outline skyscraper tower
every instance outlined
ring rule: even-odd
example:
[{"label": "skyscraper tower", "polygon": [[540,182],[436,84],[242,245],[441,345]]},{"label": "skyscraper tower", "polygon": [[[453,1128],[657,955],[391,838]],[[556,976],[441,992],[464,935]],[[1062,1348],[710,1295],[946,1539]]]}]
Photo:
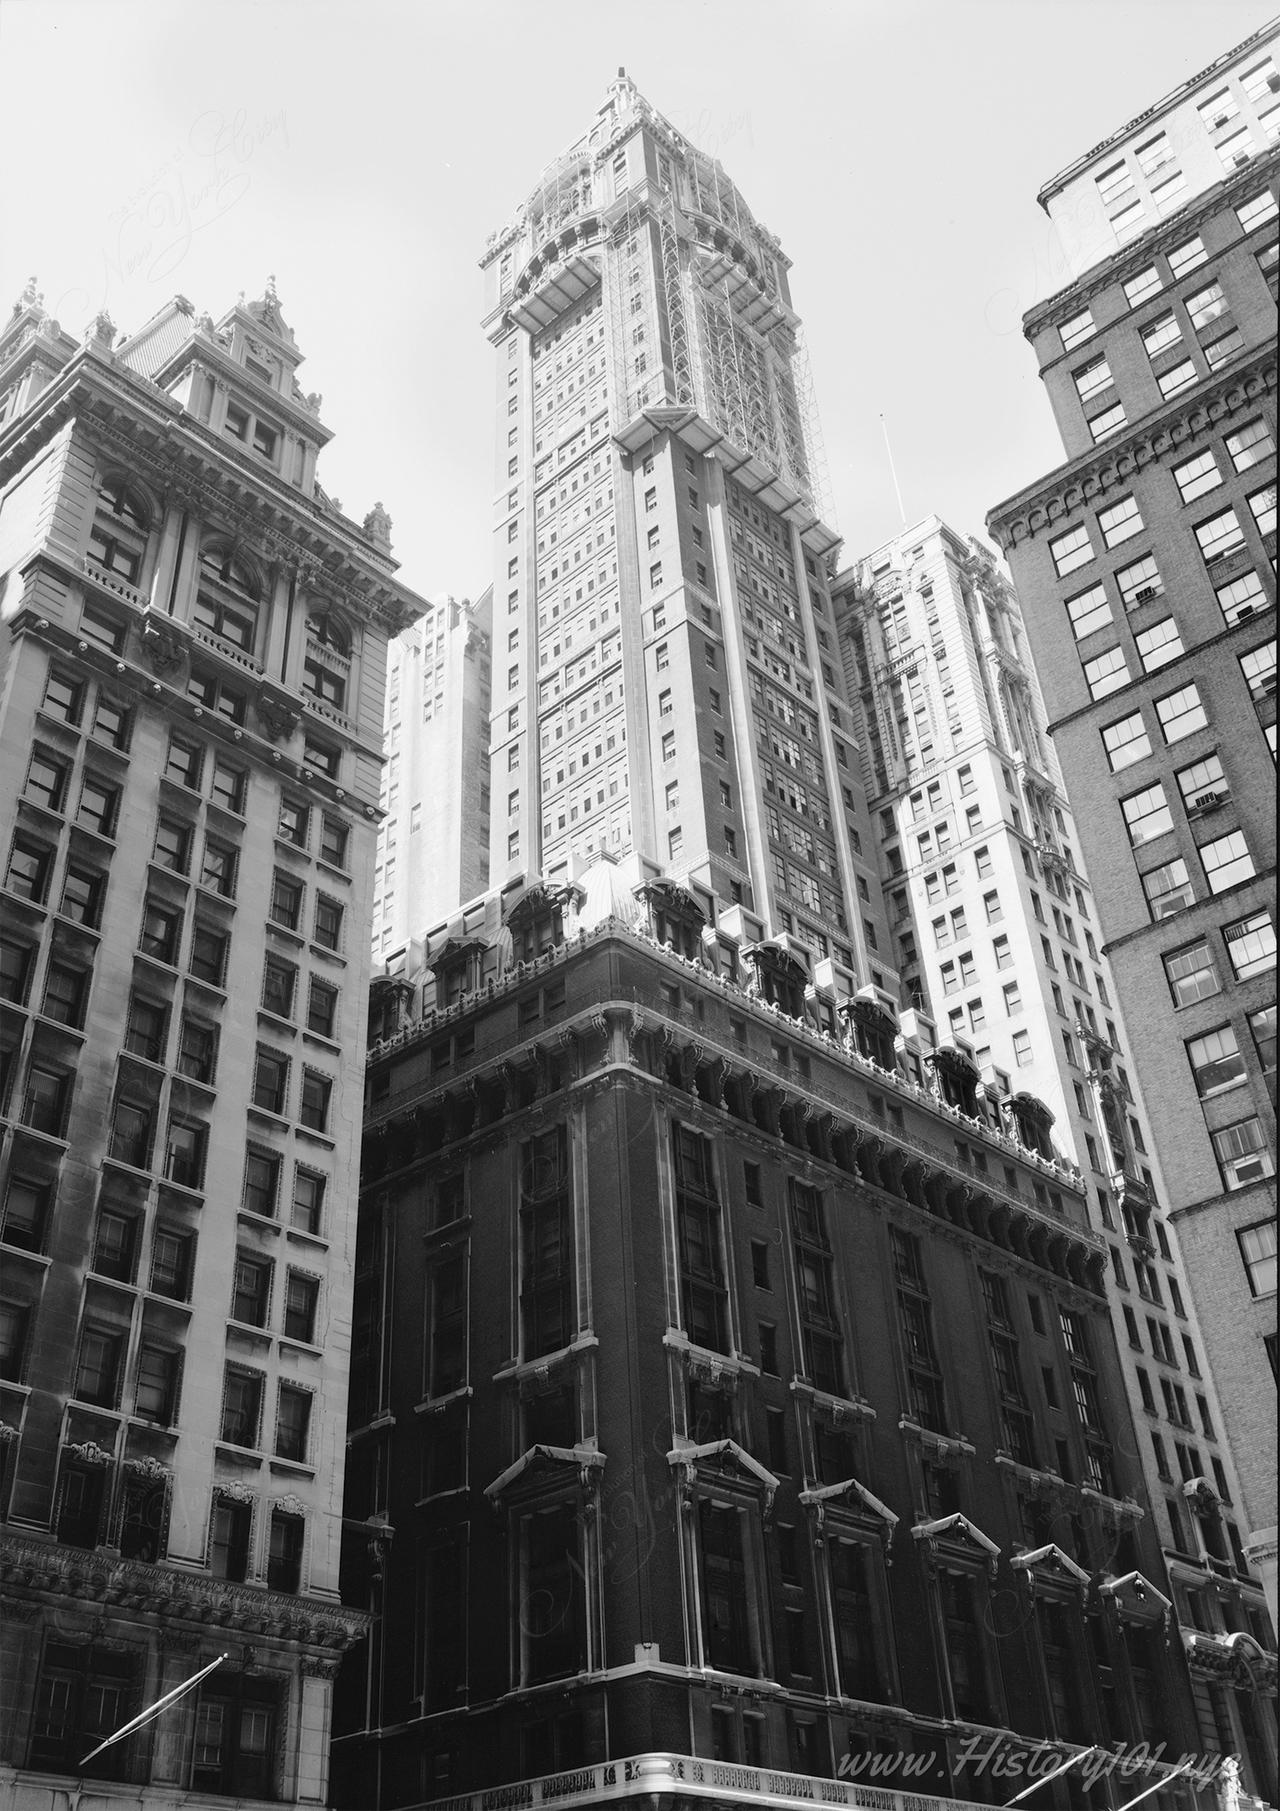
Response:
[{"label": "skyscraper tower", "polygon": [[486,330],[496,351],[497,441],[493,663],[491,876],[571,877],[598,850],[642,870],[700,882],[833,966],[844,990],[894,982],[874,881],[831,614],[828,560],[838,538],[821,516],[815,441],[798,320],[789,298],[788,260],[716,162],[687,144],[619,72],[590,131],[554,162],[485,252]]},{"label": "skyscraper tower", "polygon": [[[385,511],[351,522],[315,482],[315,458],[330,436],[295,375],[302,358],[273,287],[214,321],[180,297],[123,340],[101,315],[79,345],[27,290],[0,337],[0,826],[4,930],[0,1033],[0,1802],[43,1806],[88,1790],[98,1805],[325,1802],[330,1701],[338,1657],[365,1627],[338,1599],[338,1557],[372,880],[386,643],[421,606],[396,580]],[[202,1681],[126,1740],[99,1745],[196,1673]]]},{"label": "skyscraper tower", "polygon": [[1131,1081],[1135,1059],[1105,954],[1076,818],[1063,785],[1017,596],[988,550],[932,517],[907,529],[836,579],[835,602],[860,728],[864,776],[877,822],[882,873],[906,996],[930,1014],[942,1039],[969,1051],[990,1103],[1005,1119],[1039,1113],[1046,1141],[1080,1169],[1093,1226],[1107,1241],[1112,1315],[1152,1509],[1173,1568],[1176,1617],[1204,1675],[1196,1706],[1206,1746],[1229,1728],[1248,1783],[1265,1792],[1274,1773],[1270,1733],[1255,1711],[1256,1677],[1215,1665],[1214,1643],[1240,1628],[1274,1650],[1263,1593],[1242,1546],[1239,1475],[1187,1282],[1147,1114]]}]

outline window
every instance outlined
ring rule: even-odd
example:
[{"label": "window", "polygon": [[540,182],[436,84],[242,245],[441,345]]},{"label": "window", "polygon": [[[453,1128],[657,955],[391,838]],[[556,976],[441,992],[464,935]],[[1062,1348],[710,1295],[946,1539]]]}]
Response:
[{"label": "window", "polygon": [[284,795],[280,803],[277,832],[279,838],[297,847],[305,848],[308,840],[310,809],[308,805]]},{"label": "window", "polygon": [[1123,403],[1116,402],[1106,409],[1090,417],[1087,424],[1094,442],[1099,443],[1127,426],[1127,415]]},{"label": "window", "polygon": [[190,855],[191,833],[190,827],[182,821],[162,817],[158,821],[153,854],[155,864],[169,871],[184,874],[188,871]]},{"label": "window", "polygon": [[308,1344],[314,1344],[319,1297],[319,1282],[317,1278],[292,1270],[287,1275],[284,1308],[283,1331],[286,1338]]},{"label": "window", "polygon": [[1259,417],[1226,437],[1225,444],[1235,470],[1241,472],[1270,456],[1276,449],[1269,425]]},{"label": "window", "polygon": [[251,1149],[247,1152],[242,1202],[246,1211],[270,1218],[275,1216],[278,1193],[281,1163],[279,1158],[270,1152]]},{"label": "window", "polygon": [[[134,1656],[100,1645],[54,1639],[52,1633],[46,1641],[37,1679],[28,1763],[35,1770],[60,1773],[81,1771],[81,1758],[132,1718],[138,1706],[138,1683]],[[67,1466],[63,1474],[57,1535],[70,1545],[94,1548],[100,1535],[103,1503],[103,1479],[94,1468]],[[132,1777],[134,1746],[128,1739],[108,1749],[94,1762],[92,1772],[98,1779]]]},{"label": "window", "polygon": [[1236,979],[1242,981],[1267,972],[1274,963],[1276,952],[1275,927],[1268,913],[1263,911],[1225,926],[1223,933],[1228,953]]},{"label": "window", "polygon": [[316,899],[313,935],[313,940],[324,949],[338,951],[341,945],[343,918],[343,906],[337,901],[322,895]]},{"label": "window", "polygon": [[1194,903],[1194,891],[1191,885],[1186,862],[1180,857],[1171,862],[1148,872],[1142,877],[1143,887],[1146,894],[1153,919],[1158,920],[1171,916]]},{"label": "window", "polygon": [[289,1062],[287,1057],[272,1051],[259,1049],[256,1056],[252,1100],[252,1104],[260,1110],[280,1116],[286,1111]]},{"label": "window", "polygon": [[193,932],[189,961],[189,971],[193,977],[219,989],[223,985],[229,944],[229,935],[197,923]]},{"label": "window", "polygon": [[194,1237],[159,1225],[153,1238],[149,1287],[152,1292],[172,1300],[189,1301]]},{"label": "window", "polygon": [[1136,499],[1131,495],[1098,513],[1098,522],[1106,547],[1113,548],[1143,531],[1144,525]]},{"label": "window", "polygon": [[1275,1293],[1277,1288],[1277,1255],[1276,1222],[1272,1219],[1238,1229],[1236,1236],[1252,1295],[1258,1297]]},{"label": "window", "polygon": [[179,1074],[206,1085],[212,1085],[215,1075],[218,1038],[217,1028],[184,1017],[181,1027],[176,1067]]},{"label": "window", "polygon": [[1080,524],[1049,542],[1049,547],[1057,574],[1062,577],[1092,560],[1094,556],[1086,524]]},{"label": "window", "polygon": [[76,818],[77,824],[103,837],[109,837],[113,834],[120,795],[119,790],[86,774],[82,782],[81,796]]},{"label": "window", "polygon": [[62,1138],[72,1081],[70,1074],[33,1064],[28,1069],[20,1117],[24,1126],[55,1138]]},{"label": "window", "polygon": [[333,1084],[331,1079],[308,1069],[304,1073],[298,1117],[302,1125],[313,1131],[326,1133]]},{"label": "window", "polygon": [[1136,308],[1151,295],[1159,292],[1163,286],[1159,270],[1154,266],[1149,266],[1134,277],[1126,281],[1123,286],[1125,295],[1130,308]]},{"label": "window", "polygon": [[180,1186],[196,1189],[202,1187],[207,1134],[205,1126],[178,1120],[170,1120],[166,1146],[164,1173],[168,1180]]},{"label": "window", "polygon": [[42,1245],[46,1219],[52,1191],[50,1185],[13,1174],[6,1189],[0,1235],[6,1244],[30,1251],[39,1251]]},{"label": "window", "polygon": [[219,758],[214,758],[210,788],[210,802],[235,815],[243,815],[246,786],[246,777],[243,771]]},{"label": "window", "polygon": [[315,1035],[328,1039],[333,1039],[336,1031],[338,999],[338,988],[313,978],[309,985],[308,998],[307,1029]]},{"label": "window", "polygon": [[48,965],[41,1011],[45,1018],[75,1028],[81,1026],[89,979],[87,971],[50,960]]},{"label": "window", "polygon": [[225,1374],[220,1437],[223,1441],[239,1446],[253,1448],[259,1445],[263,1396],[263,1379],[260,1373],[229,1366]]},{"label": "window", "polygon": [[292,1017],[298,971],[293,966],[269,955],[265,960],[261,1003],[264,1010],[279,1017],[287,1019]]},{"label": "window", "polygon": [[124,1335],[115,1331],[88,1326],[82,1331],[73,1393],[81,1401],[105,1408],[115,1409],[119,1397],[120,1371],[125,1345]]},{"label": "window", "polygon": [[1265,1075],[1273,1074],[1276,1067],[1276,1008],[1273,1004],[1249,1014],[1248,1023],[1260,1067]]},{"label": "window", "polygon": [[1066,608],[1077,640],[1081,640],[1113,621],[1110,604],[1103,584],[1096,584],[1088,590],[1066,600]]},{"label": "window", "polygon": [[56,854],[53,848],[19,831],[15,836],[5,877],[5,887],[16,896],[38,904],[45,900]]},{"label": "window", "polygon": [[1095,326],[1090,309],[1087,307],[1060,323],[1059,329],[1063,350],[1070,350],[1091,336],[1095,331]]},{"label": "window", "polygon": [[1274,693],[1276,676],[1276,644],[1274,639],[1269,642],[1251,650],[1240,658],[1240,669],[1255,705]]},{"label": "window", "polygon": [[1119,771],[1151,754],[1151,745],[1141,712],[1136,712],[1103,729],[1101,734],[1111,771]]},{"label": "window", "polygon": [[1219,756],[1215,753],[1186,768],[1179,770],[1176,776],[1184,804],[1189,812],[1201,811],[1217,804],[1229,796],[1230,788]]},{"label": "window", "polygon": [[1106,357],[1099,356],[1073,374],[1073,380],[1081,401],[1086,402],[1101,391],[1110,386],[1113,380]]},{"label": "window", "polygon": [[1178,487],[1183,504],[1188,503],[1223,483],[1212,448],[1207,448],[1173,468],[1173,476]]},{"label": "window", "polygon": [[178,1351],[144,1342],[139,1351],[134,1396],[134,1415],[161,1427],[170,1427],[176,1421],[181,1362],[181,1355]]},{"label": "window", "polygon": [[1211,893],[1218,894],[1254,875],[1255,867],[1243,832],[1237,830],[1200,846],[1199,853]]},{"label": "window", "polygon": [[1228,508],[1195,527],[1194,532],[1203,557],[1207,565],[1226,556],[1244,545],[1243,533],[1233,509]]},{"label": "window", "polygon": [[1216,994],[1220,991],[1220,982],[1212,950],[1207,939],[1203,938],[1195,943],[1163,957],[1166,976],[1175,1006],[1182,1007]]},{"label": "window", "polygon": [[224,898],[233,897],[235,892],[237,865],[237,851],[233,848],[210,837],[206,840],[200,875],[200,885]]},{"label": "window", "polygon": [[65,798],[68,773],[67,764],[37,746],[30,760],[24,792],[25,798],[51,812],[61,813]]},{"label": "window", "polygon": [[1156,784],[1121,801],[1121,808],[1127,827],[1130,841],[1135,847],[1166,833],[1173,828],[1173,821],[1162,784]]},{"label": "window", "polygon": [[1207,255],[1200,236],[1196,235],[1170,250],[1167,255],[1173,277],[1179,278],[1206,261]]},{"label": "window", "polygon": [[1255,1116],[1211,1134],[1225,1189],[1235,1191],[1274,1174],[1274,1164],[1261,1123]]},{"label": "window", "polygon": [[203,758],[203,748],[199,745],[188,742],[174,735],[170,740],[164,773],[166,778],[189,790],[199,790]]},{"label": "window", "polygon": [[1228,306],[1220,284],[1215,280],[1204,287],[1185,297],[1185,304],[1194,327],[1199,331],[1203,330],[1209,323],[1228,312]]},{"label": "window", "polygon": [[1208,719],[1196,685],[1192,683],[1155,701],[1155,709],[1163,731],[1166,743],[1173,743],[1206,726]]},{"label": "window", "polygon": [[81,611],[80,633],[83,638],[117,657],[124,649],[126,632],[123,622],[109,611],[94,603],[86,603]]},{"label": "window", "polygon": [[323,818],[318,859],[335,868],[345,871],[348,861],[349,837],[349,827],[340,820],[327,816]]},{"label": "window", "polygon": [[1158,375],[1157,383],[1162,396],[1168,399],[1197,382],[1198,373],[1194,364],[1190,359],[1181,362]]},{"label": "window", "polygon": [[270,919],[275,923],[291,931],[298,931],[304,893],[303,883],[277,871],[274,877],[269,912]]},{"label": "window", "polygon": [[293,1197],[291,1205],[291,1223],[295,1229],[316,1236],[320,1234],[322,1223],[326,1180],[323,1176],[300,1168],[295,1174]]},{"label": "window", "polygon": [[1127,684],[1130,677],[1127,666],[1124,651],[1116,646],[1084,664],[1084,673],[1092,698],[1099,700]]},{"label": "window", "polygon": [[1239,1050],[1233,1029],[1229,1026],[1223,1026],[1186,1042],[1186,1051],[1198,1092],[1203,1099],[1243,1084],[1247,1080],[1244,1060]]},{"label": "window", "polygon": [[1135,641],[1144,672],[1152,672],[1182,654],[1184,650],[1177,624],[1172,617],[1167,617],[1137,635]]}]

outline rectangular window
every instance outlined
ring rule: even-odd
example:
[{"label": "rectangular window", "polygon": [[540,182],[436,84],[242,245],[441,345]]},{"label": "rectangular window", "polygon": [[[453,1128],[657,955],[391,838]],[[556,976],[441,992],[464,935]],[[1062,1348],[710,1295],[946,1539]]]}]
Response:
[{"label": "rectangular window", "polygon": [[1049,548],[1057,574],[1062,577],[1092,560],[1094,555],[1089,536],[1087,525],[1083,523],[1050,541]]},{"label": "rectangular window", "polygon": [[1275,927],[1268,912],[1262,911],[1225,926],[1223,932],[1224,940],[1236,979],[1242,981],[1267,972],[1274,964],[1276,953]]},{"label": "rectangular window", "polygon": [[1274,693],[1276,685],[1276,644],[1273,640],[1252,650],[1239,658],[1240,669],[1255,705]]},{"label": "rectangular window", "polygon": [[1220,982],[1211,946],[1205,937],[1195,943],[1165,956],[1163,960],[1167,980],[1175,1006],[1182,1007],[1217,994],[1220,990]]},{"label": "rectangular window", "polygon": [[1200,236],[1196,235],[1171,250],[1167,254],[1171,272],[1176,280],[1206,261],[1207,254]]},{"label": "rectangular window", "polygon": [[1144,672],[1155,671],[1183,653],[1184,649],[1176,622],[1172,617],[1167,617],[1137,635],[1135,641]]},{"label": "rectangular window", "polygon": [[319,1279],[290,1269],[286,1282],[283,1323],[283,1331],[286,1338],[308,1344],[314,1344],[319,1297]]},{"label": "rectangular window", "polygon": [[1195,527],[1194,532],[1203,557],[1207,566],[1244,546],[1244,536],[1234,510],[1229,508]]},{"label": "rectangular window", "polygon": [[1171,916],[1191,905],[1195,897],[1186,862],[1182,858],[1178,858],[1143,875],[1142,882],[1153,919],[1158,920]]},{"label": "rectangular window", "polygon": [[333,1084],[331,1079],[307,1069],[304,1073],[298,1115],[301,1124],[311,1130],[322,1134],[327,1132],[330,1106]]},{"label": "rectangular window", "polygon": [[1268,424],[1259,417],[1226,437],[1225,444],[1235,470],[1241,472],[1272,455],[1275,450],[1275,443]]},{"label": "rectangular window", "polygon": [[1131,495],[1104,510],[1098,512],[1098,522],[1106,548],[1113,548],[1143,531],[1144,524],[1136,499]]},{"label": "rectangular window", "polygon": [[1181,362],[1160,374],[1157,380],[1163,398],[1168,399],[1197,382],[1198,373],[1194,364],[1190,359]]},{"label": "rectangular window", "polygon": [[1199,846],[1199,853],[1211,893],[1220,893],[1254,875],[1255,867],[1243,832],[1238,830]]},{"label": "rectangular window", "polygon": [[1162,784],[1156,784],[1120,801],[1131,844],[1136,847],[1165,834],[1173,828],[1173,819]]},{"label": "rectangular window", "polygon": [[1088,590],[1066,600],[1066,607],[1076,640],[1082,640],[1097,630],[1112,622],[1112,610],[1103,584],[1096,584]]},{"label": "rectangular window", "polygon": [[291,1223],[295,1229],[317,1237],[322,1231],[326,1178],[313,1172],[298,1168],[295,1174],[291,1211]]},{"label": "rectangular window", "polygon": [[1130,309],[1137,307],[1150,296],[1159,292],[1163,286],[1159,270],[1154,265],[1148,267],[1124,283],[1123,288]]},{"label": "rectangular window", "polygon": [[1196,685],[1188,684],[1177,691],[1155,701],[1155,707],[1166,743],[1173,743],[1206,726],[1208,719]]},{"label": "rectangular window", "polygon": [[259,1444],[263,1395],[263,1376],[258,1372],[228,1366],[224,1375],[223,1401],[219,1436],[226,1443],[254,1449]]},{"label": "rectangular window", "polygon": [[1084,664],[1083,672],[1092,698],[1098,700],[1121,688],[1128,683],[1130,677],[1123,648],[1114,647]]},{"label": "rectangular window", "polygon": [[1235,1124],[1211,1134],[1225,1189],[1235,1191],[1274,1175],[1274,1164],[1261,1123],[1256,1117]]},{"label": "rectangular window", "polygon": [[343,918],[343,905],[337,901],[322,895],[316,899],[313,939],[320,947],[333,951],[339,950],[341,945]]},{"label": "rectangular window", "polygon": [[1233,1029],[1229,1025],[1219,1027],[1186,1042],[1187,1055],[1199,1095],[1206,1098],[1244,1084],[1246,1075],[1244,1059],[1239,1049]]},{"label": "rectangular window", "polygon": [[1060,323],[1059,331],[1063,349],[1070,350],[1093,335],[1096,330],[1090,309],[1087,307]]},{"label": "rectangular window", "polygon": [[339,993],[337,988],[320,980],[311,979],[308,993],[307,1029],[317,1036],[332,1040],[336,1031]]},{"label": "rectangular window", "polygon": [[1276,1293],[1277,1285],[1277,1252],[1276,1223],[1273,1219],[1238,1229],[1236,1236],[1252,1295],[1259,1297]]},{"label": "rectangular window", "polygon": [[1209,491],[1221,485],[1222,479],[1212,448],[1206,449],[1171,469],[1183,503],[1189,503]]},{"label": "rectangular window", "polygon": [[1106,357],[1099,356],[1073,374],[1073,380],[1081,401],[1085,402],[1112,384],[1112,376]]},{"label": "rectangular window", "polygon": [[1111,771],[1119,771],[1151,754],[1151,745],[1142,715],[1136,712],[1104,728],[1101,733]]},{"label": "rectangular window", "polygon": [[1251,494],[1248,499],[1249,506],[1259,533],[1263,535],[1274,534],[1277,522],[1277,486],[1273,483]]}]

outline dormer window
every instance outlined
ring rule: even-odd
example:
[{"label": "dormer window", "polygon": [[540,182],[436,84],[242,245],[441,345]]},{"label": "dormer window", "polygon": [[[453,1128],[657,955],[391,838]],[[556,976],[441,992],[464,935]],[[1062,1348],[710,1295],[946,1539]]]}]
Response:
[{"label": "dormer window", "polygon": [[268,460],[274,461],[279,435],[275,430],[258,419],[254,424],[252,444],[255,451]]},{"label": "dormer window", "polygon": [[225,425],[227,433],[244,443],[248,443],[251,418],[246,410],[235,404],[229,403],[226,410]]}]

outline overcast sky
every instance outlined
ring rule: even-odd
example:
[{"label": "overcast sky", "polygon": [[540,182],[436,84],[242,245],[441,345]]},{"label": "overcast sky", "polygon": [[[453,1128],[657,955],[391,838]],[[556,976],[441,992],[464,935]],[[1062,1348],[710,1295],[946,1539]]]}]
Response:
[{"label": "overcast sky", "polygon": [[1035,195],[1044,180],[1270,18],[1261,0],[824,0],[587,0],[348,0],[0,0],[6,179],[0,210],[0,309],[6,311],[34,272],[50,309],[77,336],[100,307],[132,331],[176,292],[217,316],[244,290],[256,297],[272,272],[335,441],[321,461],[321,482],[357,520],[380,498],[391,513],[404,582],[426,595],[479,593],[491,576],[493,382],[490,351],[480,331],[479,255],[551,159],[586,129],[618,64],[684,135],[718,158],[793,261],[793,300],[805,322],[835,516],[849,559],[892,535],[900,525],[879,416],[886,414],[909,521],[935,511],[963,531],[980,533],[988,508],[1059,461],[1060,447],[1019,322],[1025,309],[1066,283],[1065,267]]}]

